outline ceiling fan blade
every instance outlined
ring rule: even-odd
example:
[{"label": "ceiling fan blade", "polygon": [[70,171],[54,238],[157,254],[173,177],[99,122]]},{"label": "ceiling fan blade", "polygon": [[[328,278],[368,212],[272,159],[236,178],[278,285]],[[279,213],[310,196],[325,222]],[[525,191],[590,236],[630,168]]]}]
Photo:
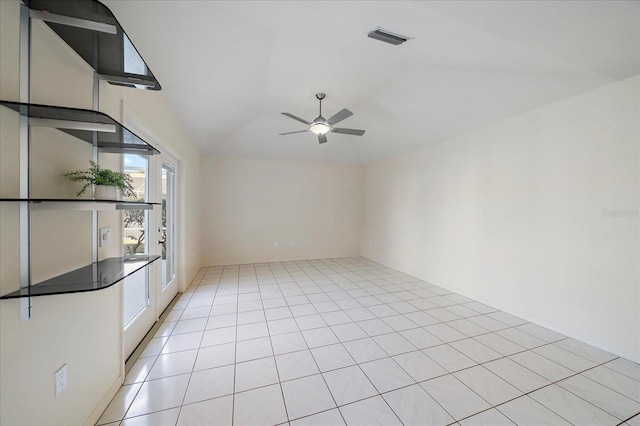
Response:
[{"label": "ceiling fan blade", "polygon": [[342,128],[334,128],[333,127],[332,132],[342,134],[352,135],[361,136],[365,133],[365,130],[352,129]]},{"label": "ceiling fan blade", "polygon": [[299,131],[295,131],[291,132],[281,133],[278,135],[286,135],[300,133],[304,133],[308,131],[309,130],[303,130]]},{"label": "ceiling fan blade", "polygon": [[337,113],[327,120],[328,123],[332,125],[336,124],[341,121],[353,115],[353,113],[347,109],[343,109]]},{"label": "ceiling fan blade", "polygon": [[282,114],[289,117],[293,119],[301,122],[307,125],[310,125],[311,123],[303,119],[293,115],[289,113],[283,112],[282,113]]},{"label": "ceiling fan blade", "polygon": [[320,134],[318,135],[319,143],[322,144],[327,142],[327,138],[325,134]]}]

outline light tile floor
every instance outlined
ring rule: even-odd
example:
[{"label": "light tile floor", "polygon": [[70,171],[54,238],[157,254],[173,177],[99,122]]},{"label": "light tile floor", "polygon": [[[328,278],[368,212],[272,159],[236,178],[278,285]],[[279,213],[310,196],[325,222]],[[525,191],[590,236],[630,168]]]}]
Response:
[{"label": "light tile floor", "polygon": [[354,425],[450,425],[640,425],[640,369],[639,365],[363,258],[334,259],[203,268],[176,304],[128,374],[125,383],[99,421],[100,425]]}]

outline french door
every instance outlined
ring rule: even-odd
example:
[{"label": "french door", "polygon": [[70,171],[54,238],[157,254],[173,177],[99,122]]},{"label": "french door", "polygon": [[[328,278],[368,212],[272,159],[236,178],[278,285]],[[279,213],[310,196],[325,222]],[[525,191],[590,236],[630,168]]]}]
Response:
[{"label": "french door", "polygon": [[163,154],[147,159],[134,154],[126,154],[124,160],[124,171],[132,175],[137,199],[161,203],[150,210],[125,210],[123,214],[124,258],[147,255],[161,257],[148,267],[141,270],[126,278],[123,287],[123,317],[125,358],[129,357],[177,293],[176,264],[176,217],[178,162],[169,155]]}]

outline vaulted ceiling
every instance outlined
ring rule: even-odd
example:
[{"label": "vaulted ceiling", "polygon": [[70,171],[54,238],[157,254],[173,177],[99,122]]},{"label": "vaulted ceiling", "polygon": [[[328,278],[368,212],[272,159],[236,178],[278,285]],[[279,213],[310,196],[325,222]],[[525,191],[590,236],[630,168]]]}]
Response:
[{"label": "vaulted ceiling", "polygon": [[[439,142],[474,129],[614,81],[640,74],[640,1],[215,1],[163,0],[135,1],[105,0],[105,4],[112,10],[162,85],[161,95],[170,103],[189,136],[203,154],[346,163],[367,163],[429,143]],[[305,125],[279,114],[285,111],[312,121],[318,114],[317,92],[324,92],[323,114],[326,118],[345,107],[355,115],[340,123],[340,127],[367,129],[364,137],[328,134],[329,143],[320,146],[315,135],[309,133],[281,136],[277,133],[304,129]],[[394,46],[366,37],[368,32],[378,27],[415,38],[402,45]]]}]

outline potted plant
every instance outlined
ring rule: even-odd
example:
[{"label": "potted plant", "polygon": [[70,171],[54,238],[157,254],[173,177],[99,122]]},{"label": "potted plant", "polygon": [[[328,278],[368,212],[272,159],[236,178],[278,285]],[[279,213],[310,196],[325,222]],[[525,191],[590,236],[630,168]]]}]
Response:
[{"label": "potted plant", "polygon": [[92,187],[92,194],[93,198],[104,199],[109,199],[115,197],[103,196],[95,192],[101,188],[110,187],[117,189],[125,197],[130,197],[135,196],[133,185],[133,181],[130,175],[101,167],[93,161],[90,161],[90,168],[85,170],[76,170],[63,175],[71,181],[84,183],[82,187],[77,193],[77,196],[83,195],[88,187]]}]

